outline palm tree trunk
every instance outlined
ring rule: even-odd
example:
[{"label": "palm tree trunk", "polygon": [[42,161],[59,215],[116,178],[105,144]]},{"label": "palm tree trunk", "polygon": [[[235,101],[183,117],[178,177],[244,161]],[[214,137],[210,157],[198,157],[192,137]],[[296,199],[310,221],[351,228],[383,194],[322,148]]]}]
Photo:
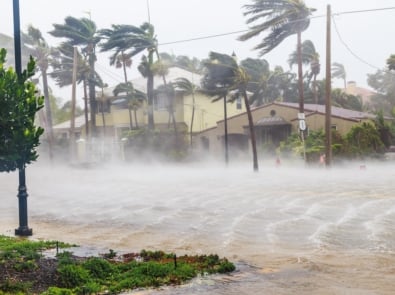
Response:
[{"label": "palm tree trunk", "polygon": [[84,107],[85,123],[85,127],[86,139],[90,138],[89,137],[89,122],[88,105],[88,100],[87,87],[87,83],[85,79],[83,81],[84,99]]},{"label": "palm tree trunk", "polygon": [[89,50],[89,92],[91,119],[91,126],[92,136],[95,136],[97,131],[96,128],[96,103],[95,82],[95,55],[94,51],[93,44],[88,44]]},{"label": "palm tree trunk", "polygon": [[151,68],[153,63],[153,52],[149,50],[148,57],[148,67],[149,67],[148,71],[147,80],[147,90],[148,110],[148,128],[151,130],[155,129],[154,128],[154,110],[153,105],[154,97],[154,78],[153,73]]},{"label": "palm tree trunk", "polygon": [[125,83],[129,82],[126,80],[128,80],[127,78],[126,63],[124,56],[124,53],[122,50],[121,54],[122,58],[122,64],[124,75]]},{"label": "palm tree trunk", "polygon": [[130,130],[134,129],[133,128],[133,124],[132,115],[131,109],[132,108],[128,107],[129,116],[130,126]]},{"label": "palm tree trunk", "polygon": [[318,95],[317,90],[316,79],[317,75],[314,74],[313,83],[313,90],[314,100],[315,104],[318,104]]},{"label": "palm tree trunk", "polygon": [[51,106],[49,96],[48,85],[47,72],[44,70],[42,70],[43,86],[44,97],[45,103],[46,124],[48,135],[49,156],[51,162],[53,159],[53,144],[54,140],[53,129],[53,124]]},{"label": "palm tree trunk", "polygon": [[256,145],[256,140],[254,124],[250,107],[248,100],[247,93],[244,89],[243,91],[243,95],[246,108],[249,126],[251,144],[252,148],[253,158],[253,169],[256,173],[257,172],[259,171],[258,162],[257,150]]},{"label": "palm tree trunk", "polygon": [[302,57],[302,46],[301,37],[301,33],[300,30],[297,34],[297,48],[298,68],[298,82],[299,102],[299,111],[300,113],[304,113],[304,93],[303,76]]}]

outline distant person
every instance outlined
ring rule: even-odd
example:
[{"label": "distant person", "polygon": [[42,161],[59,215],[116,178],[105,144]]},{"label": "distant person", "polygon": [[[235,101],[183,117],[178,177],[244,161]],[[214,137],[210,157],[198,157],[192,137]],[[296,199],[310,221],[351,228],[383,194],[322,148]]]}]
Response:
[{"label": "distant person", "polygon": [[281,161],[278,155],[276,158],[276,167],[280,167],[281,165]]},{"label": "distant person", "polygon": [[324,166],[325,164],[325,158],[326,158],[325,154],[321,154],[319,161],[320,165]]}]

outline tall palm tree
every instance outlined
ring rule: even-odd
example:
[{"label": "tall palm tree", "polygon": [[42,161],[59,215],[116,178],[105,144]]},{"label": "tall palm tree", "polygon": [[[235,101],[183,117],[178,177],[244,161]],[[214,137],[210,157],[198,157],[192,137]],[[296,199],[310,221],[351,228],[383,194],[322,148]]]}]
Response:
[{"label": "tall palm tree", "polygon": [[[72,45],[68,42],[63,42],[57,49],[56,54],[54,54],[54,57],[51,62],[53,69],[52,73],[49,74],[55,81],[55,82],[59,87],[63,87],[71,85],[73,83],[72,79],[73,73],[73,61],[74,49]],[[78,52],[77,55],[77,84],[83,83],[84,99],[85,125],[86,131],[86,136],[89,136],[88,99],[88,93],[87,89],[89,82],[90,69],[89,65],[87,61],[87,55],[84,56]],[[95,70],[95,81],[102,81],[99,75]]]},{"label": "tall palm tree", "polygon": [[148,115],[148,127],[153,130],[154,126],[153,103],[154,97],[154,72],[153,65],[155,62],[155,55],[157,60],[159,60],[158,45],[153,24],[148,23],[144,23],[140,26],[124,25],[113,26],[113,29],[101,31],[102,35],[107,36],[107,41],[102,46],[102,50],[108,51],[111,50],[115,50],[113,57],[123,53],[131,57],[135,56],[140,53],[146,50],[148,55],[142,59],[142,63],[139,67],[139,71],[147,78],[147,93]]},{"label": "tall palm tree", "polygon": [[334,62],[333,64],[332,62],[331,72],[332,78],[342,79],[344,83],[344,91],[347,87],[346,71],[344,65],[340,63]]},{"label": "tall palm tree", "polygon": [[[313,42],[309,40],[305,40],[302,44],[302,63],[308,65],[306,64],[310,64],[310,71],[311,72],[307,71],[308,82],[308,86],[312,78],[313,80],[313,88],[314,102],[316,103],[318,102],[317,91],[316,79],[320,71],[319,53],[316,50]],[[293,65],[298,63],[298,57],[297,50],[296,50],[290,54],[288,61],[291,68]]]},{"label": "tall palm tree", "polygon": [[246,20],[248,24],[257,23],[250,28],[248,32],[240,36],[239,40],[244,41],[257,36],[263,32],[270,32],[254,49],[260,50],[260,56],[269,52],[279,45],[283,40],[292,35],[297,34],[298,71],[299,112],[304,113],[303,75],[302,64],[301,33],[308,28],[310,21],[309,17],[315,9],[308,8],[302,0],[252,0],[252,4],[244,5],[245,10],[244,15],[250,17]]},{"label": "tall palm tree", "polygon": [[97,109],[96,104],[95,81],[95,77],[96,47],[100,40],[96,25],[93,21],[87,18],[82,18],[78,19],[74,17],[68,16],[65,20],[64,24],[53,24],[54,28],[53,30],[49,32],[52,36],[67,39],[72,46],[80,46],[82,51],[86,53],[88,59],[89,69],[88,88],[89,86],[89,97],[91,116],[92,130],[92,134],[96,136],[96,120],[95,116]]},{"label": "tall palm tree", "polygon": [[132,110],[134,111],[135,122],[136,128],[139,128],[137,118],[137,109],[141,107],[144,100],[145,102],[146,98],[146,95],[142,92],[134,88],[133,84],[131,82],[127,82],[125,83],[121,83],[117,85],[113,91],[113,95],[117,96],[122,93],[126,93],[125,98],[127,100],[128,112],[129,110],[130,129],[133,129]]},{"label": "tall palm tree", "polygon": [[[202,80],[203,92],[213,95],[215,100],[221,99],[221,96],[224,100],[224,106],[226,106],[226,97],[228,93],[233,92],[232,96],[235,97],[240,94],[244,99],[249,126],[250,136],[253,158],[253,167],[254,171],[258,171],[258,160],[257,156],[255,132],[253,120],[248,97],[247,94],[247,86],[249,81],[249,77],[244,68],[240,67],[238,64],[235,56],[231,56],[214,52],[210,52],[209,56],[209,60],[204,63],[206,69],[206,73]],[[225,128],[227,119],[226,116],[226,108],[224,108],[225,124]],[[227,130],[225,130],[225,135],[227,135]]]},{"label": "tall palm tree", "polygon": [[112,29],[103,29],[98,32],[104,41],[100,42],[101,52],[115,51],[109,58],[110,60],[110,65],[123,69],[124,78],[125,84],[128,81],[126,68],[131,67],[132,63],[132,53],[125,53],[130,47],[130,43],[131,39],[129,34],[131,30],[130,31],[130,26],[122,25],[112,25]]},{"label": "tall palm tree", "polygon": [[51,109],[51,105],[49,96],[48,75],[48,69],[55,49],[50,47],[42,35],[41,31],[31,25],[28,26],[27,34],[23,34],[23,41],[25,45],[29,48],[30,53],[36,60],[36,65],[40,71],[42,79],[44,97],[45,105],[45,120],[46,124],[45,128],[48,135],[49,154],[51,161],[53,157],[53,150],[52,146],[54,138],[53,137],[53,122]]},{"label": "tall palm tree", "polygon": [[177,130],[176,119],[174,113],[176,91],[174,87],[173,83],[167,83],[157,87],[154,92],[154,95],[158,98],[160,97],[159,96],[163,95],[165,99],[167,105],[166,106],[168,113],[169,113],[168,128],[170,128],[170,122],[172,122],[175,133],[177,136]]},{"label": "tall palm tree", "polygon": [[174,83],[177,90],[181,91],[184,95],[191,95],[192,97],[192,111],[190,127],[190,144],[192,148],[193,142],[193,128],[195,112],[196,107],[195,102],[195,94],[199,91],[200,91],[198,86],[197,86],[187,78],[177,78]]}]

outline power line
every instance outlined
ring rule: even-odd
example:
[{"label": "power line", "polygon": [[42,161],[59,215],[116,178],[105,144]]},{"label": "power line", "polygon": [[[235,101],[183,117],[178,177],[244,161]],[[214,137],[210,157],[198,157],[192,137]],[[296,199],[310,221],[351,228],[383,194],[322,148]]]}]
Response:
[{"label": "power line", "polygon": [[333,16],[332,15],[332,19],[336,33],[340,41],[343,45],[349,52],[351,54],[357,59],[363,63],[375,69],[381,70],[380,68],[374,65],[373,65],[362,58],[353,51],[343,39],[339,31],[335,20]]}]

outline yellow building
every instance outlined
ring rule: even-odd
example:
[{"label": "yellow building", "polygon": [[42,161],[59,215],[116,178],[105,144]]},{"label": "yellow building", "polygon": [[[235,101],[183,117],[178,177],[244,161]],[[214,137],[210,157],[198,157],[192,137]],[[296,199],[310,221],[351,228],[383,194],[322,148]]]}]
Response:
[{"label": "yellow building", "polygon": [[[132,128],[136,127],[136,114],[138,127],[143,127],[148,125],[148,111],[146,102],[134,114],[133,110],[130,115],[126,99],[122,94],[116,97],[114,96],[113,91],[116,87],[109,87],[97,93],[98,108],[98,112],[96,116],[96,125],[101,129],[105,125],[105,134],[121,138],[123,133],[131,128],[130,122],[132,119]],[[185,95],[177,89],[174,100],[174,115],[177,125],[178,130],[182,130],[186,132],[190,131],[192,115],[194,105],[194,112],[193,133],[195,134],[212,127],[216,126],[217,122],[224,118],[224,104],[222,100],[213,103],[211,98],[198,92],[193,95]],[[172,121],[168,110],[169,98],[162,95],[156,95],[154,99],[154,118],[155,128],[160,129],[164,129],[172,127]],[[182,69],[177,67],[171,67],[165,77],[167,83],[173,82],[178,78],[186,78],[199,88],[202,76]],[[227,104],[227,115],[231,116],[245,112],[244,105],[236,102]],[[142,77],[131,80],[134,88],[145,93],[147,92],[147,80]],[[163,77],[156,76],[154,79],[154,88],[164,84]]]}]

